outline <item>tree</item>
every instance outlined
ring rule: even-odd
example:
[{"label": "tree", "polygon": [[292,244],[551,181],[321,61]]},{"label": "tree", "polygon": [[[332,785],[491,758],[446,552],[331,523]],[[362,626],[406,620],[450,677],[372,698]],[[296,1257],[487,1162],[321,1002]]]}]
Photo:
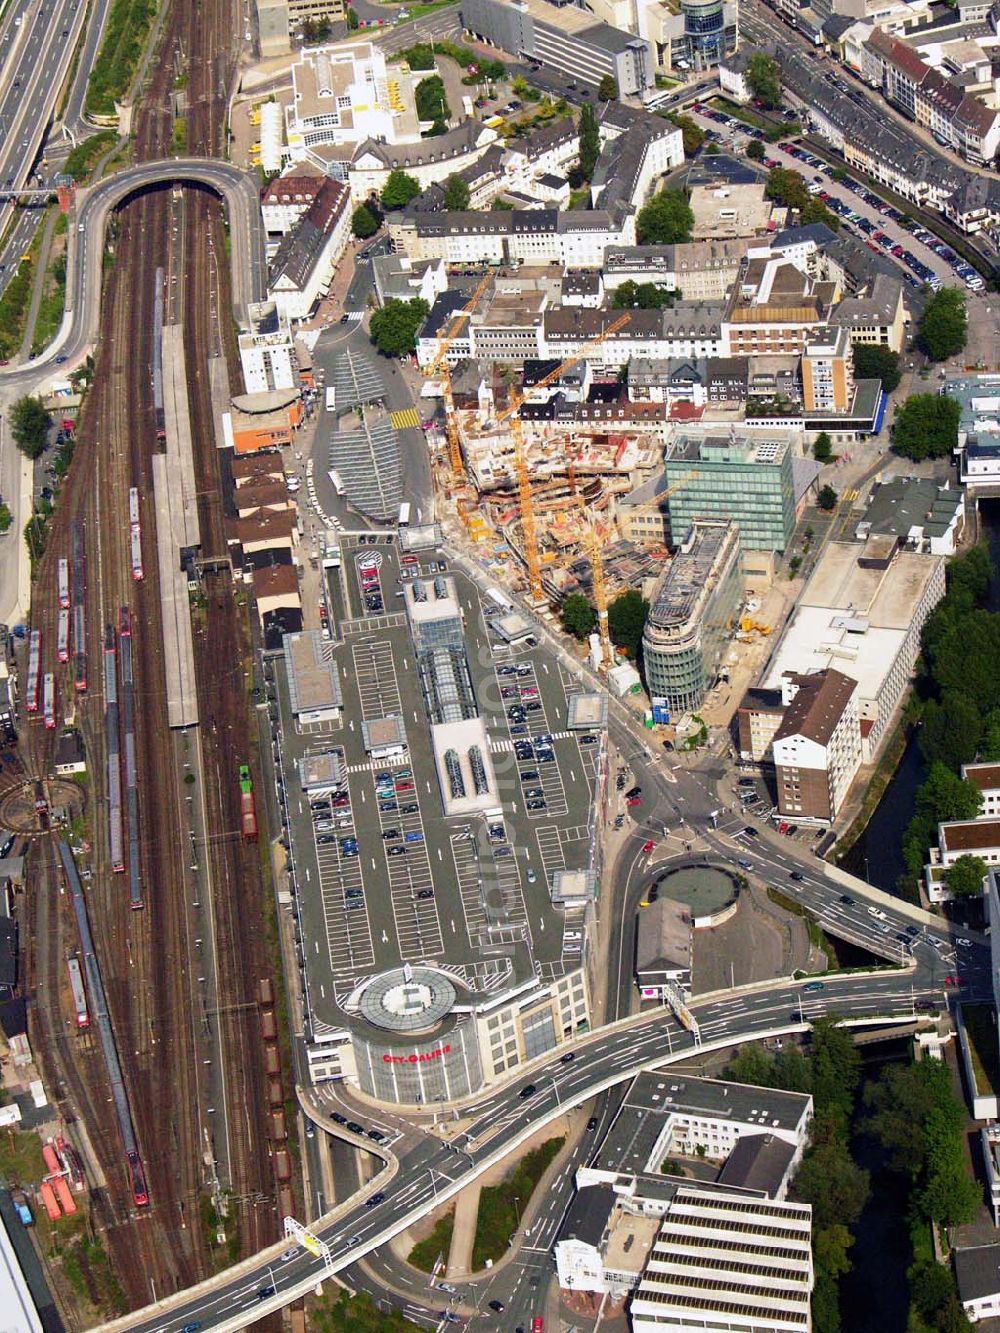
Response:
[{"label": "tree", "polygon": [[744,79],[756,99],[767,109],[778,109],[781,105],[781,89],[780,69],[776,60],[763,53],[755,53],[748,62]]},{"label": "tree", "polygon": [[585,180],[589,181],[592,177],[600,151],[600,138],[596,115],[593,106],[588,102],[582,106],[579,123],[579,147],[578,151],[579,165]]},{"label": "tree", "polygon": [[832,441],[830,436],[827,432],[823,431],[819,433],[813,445],[813,454],[816,461],[825,464],[831,462],[833,458]]},{"label": "tree", "polygon": [[941,361],[955,355],[965,348],[967,333],[967,316],[965,295],[959,288],[947,287],[936,292],[926,304],[918,326],[917,343],[932,361]]},{"label": "tree", "polygon": [[819,509],[829,512],[836,508],[838,501],[838,494],[833,487],[828,484],[822,487],[819,492],[817,498],[817,505]]},{"label": "tree", "polygon": [[640,244],[666,245],[689,241],[694,222],[694,216],[686,197],[682,190],[664,189],[639,211],[636,221],[637,238]]},{"label": "tree", "polygon": [[826,226],[830,231],[835,232],[839,229],[840,223],[838,218],[828,209],[823,201],[818,198],[809,196],[804,204],[798,208],[801,225],[820,224]]},{"label": "tree", "polygon": [[360,25],[360,19],[355,9],[348,7],[345,14],[347,25],[349,31],[354,31],[358,29]]},{"label": "tree", "polygon": [[419,182],[412,176],[399,169],[394,169],[389,174],[381,193],[381,203],[387,209],[396,209],[405,207],[410,201],[422,193],[422,188]]},{"label": "tree", "polygon": [[965,1165],[961,1135],[955,1133],[945,1108],[934,1107],[929,1114],[924,1126],[927,1149],[924,1170],[924,1182],[916,1198],[917,1205],[927,1218],[945,1226],[957,1226],[971,1221],[980,1197],[980,1188],[969,1175]]},{"label": "tree", "polygon": [[443,78],[435,73],[420,81],[413,92],[417,114],[420,121],[446,120],[450,113],[446,98]]},{"label": "tree", "polygon": [[561,610],[561,618],[564,629],[580,641],[584,640],[593,630],[597,622],[596,612],[583,593],[571,593],[563,602]]},{"label": "tree", "polygon": [[614,77],[609,74],[604,74],[601,79],[598,88],[598,98],[603,101],[610,101],[618,99],[619,94],[618,86]]},{"label": "tree", "polygon": [[466,182],[456,175],[452,174],[448,176],[444,184],[443,201],[446,209],[452,211],[463,211],[468,209],[470,201],[470,189]]},{"label": "tree", "polygon": [[982,716],[976,702],[968,695],[953,688],[942,693],[940,701],[931,699],[925,704],[921,717],[919,743],[921,752],[927,762],[939,761],[952,769],[958,769],[962,763],[972,761],[977,755],[983,724]]},{"label": "tree", "polygon": [[850,1032],[839,1024],[836,1017],[825,1016],[814,1021],[810,1039],[811,1088],[816,1109],[813,1138],[817,1143],[823,1140],[826,1130],[821,1116],[830,1116],[845,1125],[851,1113],[861,1074],[860,1058]]},{"label": "tree", "polygon": [[632,279],[627,279],[615,289],[613,305],[617,309],[656,309],[672,304],[677,295],[675,291],[650,282],[636,284]]},{"label": "tree", "polygon": [[634,659],[638,654],[641,643],[643,629],[649,612],[649,603],[636,589],[629,589],[610,602],[608,608],[608,634],[615,645],[624,649],[629,657]]},{"label": "tree", "polygon": [[957,897],[979,897],[982,893],[983,881],[988,868],[984,860],[972,855],[966,854],[961,856],[945,870],[945,881],[948,891]]},{"label": "tree", "polygon": [[429,312],[428,303],[420,298],[407,301],[390,300],[380,309],[374,312],[370,321],[370,335],[372,341],[382,355],[400,357],[412,351],[415,347],[417,331]]},{"label": "tree", "polygon": [[9,414],[9,422],[14,441],[21,452],[30,459],[37,459],[44,452],[47,441],[47,433],[52,423],[51,419],[40,398],[24,396],[14,401]]},{"label": "tree", "polygon": [[892,393],[898,386],[901,379],[900,361],[898,353],[885,346],[876,344],[854,344],[853,351],[855,377],[861,379],[880,379],[885,393]]},{"label": "tree", "polygon": [[869,1195],[869,1173],[855,1164],[845,1143],[835,1140],[812,1147],[805,1155],[794,1179],[792,1193],[798,1201],[810,1203],[813,1209],[813,1225],[822,1228],[837,1225],[849,1228],[860,1216]]},{"label": "tree", "polygon": [[952,453],[957,444],[958,433],[961,411],[958,401],[952,397],[929,393],[909,395],[897,414],[893,425],[892,446],[896,453],[916,461],[931,457],[943,457]]},{"label": "tree", "polygon": [[766,151],[763,141],[756,139],[752,139],[746,149],[746,156],[753,161],[760,162],[764,160],[766,156]]},{"label": "tree", "polygon": [[705,140],[705,133],[697,123],[689,116],[671,112],[666,118],[682,131],[682,140],[685,157],[690,158],[700,149]]},{"label": "tree", "polygon": [[379,224],[377,219],[368,207],[361,205],[354,210],[352,218],[352,232],[355,237],[362,240],[369,238],[378,230]]},{"label": "tree", "polygon": [[798,171],[780,167],[772,169],[769,173],[765,187],[766,197],[787,207],[802,209],[811,201],[804,179]]}]

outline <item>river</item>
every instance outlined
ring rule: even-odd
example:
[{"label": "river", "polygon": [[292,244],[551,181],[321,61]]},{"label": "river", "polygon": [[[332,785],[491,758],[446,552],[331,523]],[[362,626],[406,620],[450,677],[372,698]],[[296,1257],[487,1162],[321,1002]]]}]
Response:
[{"label": "river", "polygon": [[[905,751],[898,767],[864,832],[844,859],[844,867],[886,891],[894,891],[898,879],[904,872],[901,848],[902,838],[913,814],[915,796],[924,776],[924,766],[917,742],[917,730],[911,729]],[[994,573],[988,601],[989,610],[1000,612],[1000,501],[988,501],[980,503],[980,528],[989,550]]]}]

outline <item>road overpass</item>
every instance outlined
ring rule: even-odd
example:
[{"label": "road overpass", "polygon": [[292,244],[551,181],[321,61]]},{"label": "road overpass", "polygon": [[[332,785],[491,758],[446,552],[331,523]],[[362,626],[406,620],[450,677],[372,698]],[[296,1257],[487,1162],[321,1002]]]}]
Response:
[{"label": "road overpass", "polygon": [[19,366],[0,368],[0,395],[8,398],[40,390],[54,378],[58,365],[79,363],[98,341],[101,301],[105,233],[110,214],[129,198],[146,189],[171,184],[207,186],[221,196],[227,205],[231,246],[231,267],[234,311],[239,327],[245,325],[247,304],[263,298],[266,292],[266,261],[265,238],[256,183],[252,177],[226,162],[197,158],[176,158],[142,164],[108,176],[95,184],[78,190],[68,233],[66,311],[58,336],[40,357]]},{"label": "road overpass", "polygon": [[[415,1133],[396,1155],[365,1140],[367,1150],[383,1155],[387,1167],[360,1193],[310,1225],[313,1233],[330,1247],[330,1266],[303,1250],[290,1263],[279,1262],[287,1242],[260,1253],[215,1278],[102,1327],[104,1333],[179,1333],[188,1323],[227,1333],[308,1293],[324,1275],[333,1275],[389,1240],[493,1166],[550,1121],[636,1073],[691,1057],[695,1038],[666,1010],[657,1010],[599,1030],[573,1044],[575,1059],[565,1062],[566,1046],[462,1110],[468,1128],[450,1143],[429,1129]],[[803,993],[803,981],[780,980],[768,987],[752,987],[691,1006],[700,1025],[702,1050],[723,1048],[737,1041],[803,1031],[819,1015],[834,1011],[847,1022],[862,1024],[908,1022],[927,1005],[944,1004],[941,992],[933,987],[927,961],[917,960],[911,970],[827,978],[821,993]],[[366,1206],[375,1192],[385,1195],[376,1206]],[[272,1286],[275,1293],[258,1300],[259,1290]],[[352,1137],[331,1121],[330,1131]]]}]

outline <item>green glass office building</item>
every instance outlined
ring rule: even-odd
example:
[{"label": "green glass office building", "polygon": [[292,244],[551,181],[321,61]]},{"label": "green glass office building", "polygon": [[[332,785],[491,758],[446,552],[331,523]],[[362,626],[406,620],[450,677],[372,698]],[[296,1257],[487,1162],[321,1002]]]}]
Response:
[{"label": "green glass office building", "polygon": [[713,433],[687,430],[675,439],[663,464],[668,500],[671,544],[679,545],[696,519],[731,519],[739,525],[742,547],[751,550],[784,552],[791,538],[796,521],[792,465],[794,433],[783,431],[739,434],[734,430],[725,433],[716,427]]}]

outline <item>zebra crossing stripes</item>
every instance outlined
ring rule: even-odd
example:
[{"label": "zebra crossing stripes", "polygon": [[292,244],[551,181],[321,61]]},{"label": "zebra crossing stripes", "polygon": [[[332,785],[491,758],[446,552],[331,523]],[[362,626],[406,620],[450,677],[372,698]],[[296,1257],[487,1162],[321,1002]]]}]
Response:
[{"label": "zebra crossing stripes", "polygon": [[390,420],[393,427],[397,429],[416,428],[420,426],[420,420],[415,407],[390,411]]}]

